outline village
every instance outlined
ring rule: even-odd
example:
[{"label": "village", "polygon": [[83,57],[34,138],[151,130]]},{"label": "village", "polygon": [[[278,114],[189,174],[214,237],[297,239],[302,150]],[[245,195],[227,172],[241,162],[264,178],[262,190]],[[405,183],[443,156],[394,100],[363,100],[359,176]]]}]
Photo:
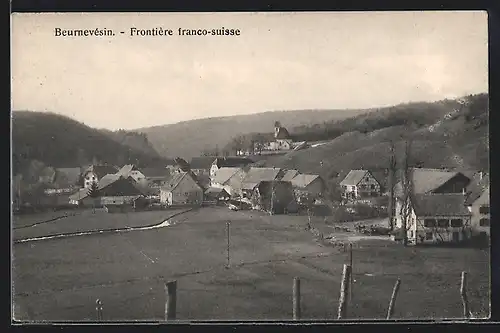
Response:
[{"label": "village", "polygon": [[[304,174],[294,169],[256,166],[251,154],[247,152],[234,156],[215,157],[211,156],[193,157],[190,162],[178,157],[173,163],[162,168],[140,168],[130,164],[119,167],[105,164],[71,168],[45,168],[39,180],[45,187],[44,193],[36,197],[35,202],[23,203],[19,190],[14,197],[15,214],[33,206],[54,209],[69,209],[102,208],[109,213],[170,209],[186,207],[226,206],[232,210],[258,210],[271,214],[323,214],[325,221],[334,216],[340,222],[380,217],[384,218],[383,232],[396,241],[400,241],[407,245],[434,244],[453,244],[488,243],[490,231],[489,198],[489,175],[482,172],[408,167],[405,172],[388,167],[386,179],[382,179],[370,170],[350,170],[338,186],[342,197],[336,203],[328,195],[327,182],[318,174]],[[273,141],[265,145],[265,151],[286,151],[307,146],[305,142],[295,144],[289,137],[288,131],[276,121]],[[374,209],[379,213],[375,216],[357,214],[362,207]],[[345,214],[337,214],[341,209]]]}]

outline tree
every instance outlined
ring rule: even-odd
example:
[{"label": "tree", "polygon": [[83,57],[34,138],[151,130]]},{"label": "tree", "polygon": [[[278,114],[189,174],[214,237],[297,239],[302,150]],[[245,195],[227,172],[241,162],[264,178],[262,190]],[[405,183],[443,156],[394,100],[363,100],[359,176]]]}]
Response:
[{"label": "tree", "polygon": [[90,197],[94,199],[93,202],[93,213],[95,213],[95,204],[100,195],[100,193],[98,185],[96,182],[92,182],[88,192],[89,196]]},{"label": "tree", "polygon": [[411,176],[411,171],[409,166],[409,162],[411,147],[411,142],[406,142],[404,161],[403,170],[403,177],[402,182],[403,194],[401,207],[400,212],[402,221],[403,243],[404,246],[407,246],[408,240],[407,234],[408,222],[410,216],[412,204],[412,199],[413,189]]},{"label": "tree", "polygon": [[394,144],[391,140],[390,145],[390,152],[389,173],[388,177],[389,197],[388,207],[389,223],[389,229],[392,231],[394,228],[394,188],[396,180],[395,181],[396,171],[396,166],[395,149]]}]

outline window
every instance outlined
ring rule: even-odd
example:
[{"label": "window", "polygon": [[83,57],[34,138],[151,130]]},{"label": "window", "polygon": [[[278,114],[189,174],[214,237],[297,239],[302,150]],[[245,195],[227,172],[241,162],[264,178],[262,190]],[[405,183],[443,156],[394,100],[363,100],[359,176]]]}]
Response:
[{"label": "window", "polygon": [[409,233],[409,237],[412,238],[414,237],[413,230],[410,230]]},{"label": "window", "polygon": [[425,236],[425,239],[428,240],[432,240],[433,238],[433,233],[431,232],[427,232]]},{"label": "window", "polygon": [[479,222],[480,226],[489,227],[490,225],[490,219],[488,218],[481,218]]},{"label": "window", "polygon": [[449,220],[447,219],[438,219],[437,222],[438,227],[445,228],[445,227],[449,227]]},{"label": "window", "polygon": [[348,186],[344,185],[341,187],[345,190],[348,188],[346,187]]},{"label": "window", "polygon": [[480,214],[488,214],[490,213],[490,209],[489,205],[481,205],[479,209]]},{"label": "window", "polygon": [[463,220],[461,219],[452,219],[451,222],[451,227],[462,227],[463,225]]},{"label": "window", "polygon": [[372,190],[375,189],[375,185],[373,184],[371,185],[370,186],[370,187]]},{"label": "window", "polygon": [[436,226],[436,220],[434,219],[425,219],[424,221],[424,225],[425,227],[429,227],[431,228]]}]

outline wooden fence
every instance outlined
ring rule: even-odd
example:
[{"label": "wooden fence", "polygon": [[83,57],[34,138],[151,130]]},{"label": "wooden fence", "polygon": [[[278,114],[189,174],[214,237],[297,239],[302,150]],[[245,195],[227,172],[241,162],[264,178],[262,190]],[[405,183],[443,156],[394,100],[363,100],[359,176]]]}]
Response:
[{"label": "wooden fence", "polygon": [[[352,266],[349,264],[344,264],[340,288],[340,293],[338,305],[337,318],[339,320],[348,319],[348,306],[351,300],[352,282]],[[177,318],[177,281],[173,280],[165,283],[165,310],[164,321],[175,321]],[[292,306],[293,320],[297,321],[301,319],[301,281],[299,277],[294,277],[292,287]],[[471,318],[471,313],[469,309],[469,304],[467,296],[467,287],[466,272],[462,272],[461,279],[460,293],[463,304],[463,312],[464,318]],[[391,320],[396,306],[396,300],[402,281],[398,278],[394,286],[388,305],[386,320]],[[96,305],[96,317],[98,322],[104,320],[103,315],[103,305],[101,300],[97,298]]]}]

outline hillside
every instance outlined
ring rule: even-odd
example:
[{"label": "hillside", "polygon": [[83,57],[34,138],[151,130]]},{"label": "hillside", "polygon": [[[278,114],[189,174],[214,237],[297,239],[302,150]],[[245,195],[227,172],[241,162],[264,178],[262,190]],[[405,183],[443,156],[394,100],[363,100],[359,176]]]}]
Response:
[{"label": "hillside", "polygon": [[[12,116],[12,153],[14,174],[28,166],[34,159],[47,165],[58,167],[71,167],[83,165],[94,161],[118,165],[122,165],[126,163],[135,163],[139,165],[157,165],[165,164],[165,159],[160,157],[156,152],[149,150],[135,149],[125,143],[118,142],[118,137],[112,138],[110,134],[87,126],[70,118],[52,113],[25,111],[13,111]],[[148,146],[148,142],[142,142],[144,146]]]},{"label": "hillside", "polygon": [[152,156],[159,156],[158,152],[154,149],[151,143],[148,139],[146,134],[132,131],[128,131],[124,130],[113,131],[105,129],[99,129],[101,131],[115,141],[123,145],[131,148],[137,151],[141,151],[146,154]]},{"label": "hillside", "polygon": [[293,111],[276,111],[247,115],[199,119],[168,125],[137,129],[134,131],[145,133],[155,149],[161,156],[180,156],[187,159],[196,156],[200,156],[203,152],[208,150],[221,149],[228,144],[233,137],[242,134],[254,132],[273,132],[274,121],[280,121],[283,126],[291,128],[302,125],[310,125],[326,121],[342,119],[371,111],[372,110],[297,110]]},{"label": "hillside", "polygon": [[[366,132],[356,131],[346,132],[323,145],[269,158],[259,163],[268,166],[295,168],[304,173],[319,173],[333,185],[338,184],[351,169],[363,168],[374,170],[382,182],[385,182],[385,171],[389,166],[390,142],[394,142],[397,156],[400,166],[404,153],[405,141],[411,141],[410,165],[434,168],[454,168],[466,170],[470,169],[487,171],[489,167],[488,124],[488,94],[481,94],[464,98],[466,104],[460,107],[458,101],[448,104],[450,108],[438,108],[442,111],[437,113],[435,108],[420,109],[418,117],[429,119],[437,118],[432,124],[410,122],[406,124],[390,126]],[[349,124],[364,124],[369,119],[378,119],[384,123],[388,117],[397,116],[386,110],[382,112],[376,111],[367,116],[363,115],[338,123],[339,129],[343,124],[345,130],[349,130]]]}]

